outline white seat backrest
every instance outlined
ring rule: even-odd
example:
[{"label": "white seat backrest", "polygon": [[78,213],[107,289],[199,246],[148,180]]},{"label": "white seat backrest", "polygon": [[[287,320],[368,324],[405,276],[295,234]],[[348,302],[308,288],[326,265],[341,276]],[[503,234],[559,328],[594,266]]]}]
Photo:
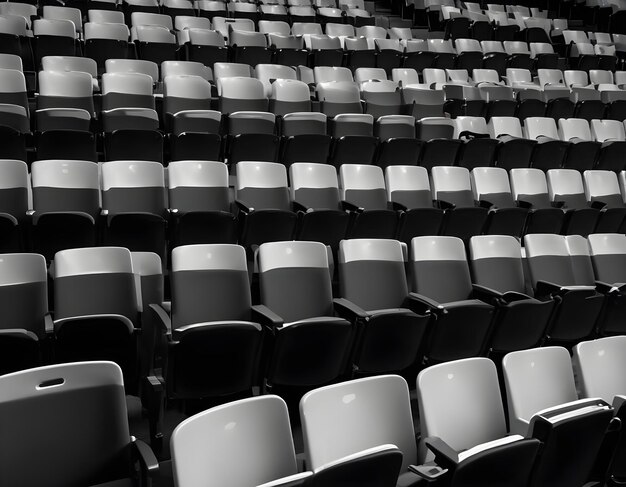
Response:
[{"label": "white seat backrest", "polygon": [[302,424],[306,462],[308,467],[314,469],[321,465],[365,449],[382,444],[395,444],[403,453],[402,469],[404,472],[417,457],[417,453],[411,413],[408,386],[403,378],[393,375],[382,375],[344,382],[319,388],[304,395],[300,403],[300,413]]},{"label": "white seat backrest", "polygon": [[577,396],[570,356],[567,350],[561,347],[545,347],[535,349],[513,352],[506,355],[503,361],[504,378],[507,394],[511,433],[526,435],[529,421],[535,413],[547,408],[577,400]]},{"label": "white seat backrest", "polygon": [[599,142],[604,142],[610,140],[616,140],[621,141],[626,140],[626,133],[624,124],[616,120],[603,120],[593,119],[591,122],[591,131],[594,139]]},{"label": "white seat backrest", "polygon": [[524,128],[525,136],[529,139],[537,139],[540,137],[549,137],[557,140],[559,137],[556,123],[553,118],[545,117],[529,117],[525,119]]},{"label": "white seat backrest", "polygon": [[[280,397],[271,395],[265,395],[233,402],[212,408],[197,414],[179,424],[173,432],[171,442],[173,472],[176,485],[192,487],[214,487],[228,485],[232,483],[239,485],[256,485],[298,473],[286,404]],[[240,455],[244,455],[249,468],[238,468]]]},{"label": "white seat backrest", "polygon": [[268,162],[263,162],[243,161],[237,163],[237,183],[236,190],[240,190],[247,187],[267,188],[288,187],[286,169],[283,164]]},{"label": "white seat backrest", "polygon": [[588,76],[586,72],[581,70],[567,70],[563,72],[565,84],[569,87],[576,86],[589,86],[589,80]]},{"label": "white seat backrest", "polygon": [[430,184],[426,168],[419,166],[389,165],[385,170],[385,175],[388,199],[390,202],[392,200],[391,196],[394,191],[421,191],[426,190],[430,191]]},{"label": "white seat backrest", "polygon": [[574,118],[570,118],[568,119],[559,119],[558,126],[559,138],[565,141],[569,141],[576,138],[587,141],[593,141],[589,124],[586,119]]},{"label": "white seat backrest", "polygon": [[496,138],[502,135],[510,135],[510,136],[522,138],[523,136],[521,124],[519,118],[515,117],[491,117],[488,126],[489,132],[492,138]]},{"label": "white seat backrest", "polygon": [[492,167],[481,167],[472,169],[470,176],[475,201],[480,201],[484,195],[500,193],[511,193],[511,191],[508,174],[506,170],[502,168]]},{"label": "white seat backrest", "polygon": [[466,168],[454,166],[436,166],[431,169],[431,180],[433,192],[433,196],[437,199],[437,193],[440,191],[464,191],[471,190],[471,186],[469,174],[469,170]]},{"label": "white seat backrest", "polygon": [[533,168],[524,168],[520,169],[511,169],[509,174],[511,183],[511,187],[515,200],[520,195],[548,194],[548,189],[545,174],[541,169]]},{"label": "white seat backrest", "polygon": [[588,170],[583,172],[583,175],[586,197],[589,202],[592,197],[607,195],[620,195],[620,190],[617,176],[614,171],[592,170]]},{"label": "white seat backrest", "polygon": [[[468,449],[477,445],[506,436],[506,425],[495,365],[488,359],[480,357],[453,361],[428,367],[420,372],[417,379],[417,394],[420,422],[420,431],[423,438],[435,436],[441,438],[453,449],[457,451]],[[418,463],[427,461],[432,457],[421,442],[418,454]]]},{"label": "white seat backrest", "polygon": [[550,169],[547,173],[547,180],[550,200],[554,201],[559,195],[584,194],[584,188],[581,175],[579,171],[572,169]]},{"label": "white seat backrest", "polygon": [[[578,379],[582,397],[599,397],[611,404],[616,395],[625,395],[626,387],[626,374],[622,373],[626,365],[626,336],[615,336],[579,343],[574,349],[574,361],[577,365]],[[619,239],[624,240],[622,234]]]}]

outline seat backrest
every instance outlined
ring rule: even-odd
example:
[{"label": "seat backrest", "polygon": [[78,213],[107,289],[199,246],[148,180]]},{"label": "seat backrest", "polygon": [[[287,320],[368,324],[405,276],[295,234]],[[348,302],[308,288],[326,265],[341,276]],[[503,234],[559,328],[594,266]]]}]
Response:
[{"label": "seat backrest", "polygon": [[524,131],[527,139],[537,139],[542,136],[557,139],[559,138],[558,132],[555,120],[549,117],[526,117],[524,125]]},{"label": "seat backrest", "polygon": [[482,167],[471,170],[470,176],[474,198],[477,201],[486,201],[498,207],[514,207],[515,205],[511,191],[508,175],[505,169],[494,167]]},{"label": "seat backrest", "polygon": [[228,187],[228,168],[224,163],[215,161],[189,161],[172,161],[168,166],[169,207],[181,212],[202,211],[230,211],[230,205]]},{"label": "seat backrest", "polygon": [[594,84],[613,84],[614,81],[613,72],[608,70],[593,69],[589,71],[589,77],[590,81]]},{"label": "seat backrest", "polygon": [[594,139],[599,142],[603,142],[611,140],[615,140],[622,141],[626,139],[624,124],[617,120],[603,120],[593,119],[590,123],[592,134]]},{"label": "seat backrest", "polygon": [[251,77],[252,72],[250,66],[246,64],[240,63],[223,62],[214,63],[214,75],[216,80],[221,78],[242,77]]},{"label": "seat backrest", "polygon": [[333,316],[332,294],[326,245],[319,242],[292,241],[290,242],[275,242],[265,243],[260,246],[258,255],[261,302],[281,317],[288,323],[308,318]]},{"label": "seat backrest", "polygon": [[619,183],[617,176],[613,171],[595,170],[588,170],[583,173],[583,177],[585,188],[585,194],[588,201],[598,200],[604,202],[610,207],[623,207],[624,205],[620,192]]},{"label": "seat backrest", "polygon": [[42,59],[42,66],[44,70],[51,71],[76,71],[89,73],[93,78],[97,78],[97,62],[90,58],[71,56],[44,56]]},{"label": "seat backrest", "polygon": [[55,319],[98,314],[117,314],[127,317],[132,323],[136,323],[138,307],[131,253],[128,249],[120,247],[93,247],[87,248],[69,249],[57,252],[55,256],[54,276],[55,290],[54,301]]},{"label": "seat backrest", "polygon": [[344,164],[340,167],[339,176],[343,199],[366,209],[387,209],[387,204],[386,191],[382,169],[376,166],[353,164]]},{"label": "seat backrest", "polygon": [[515,200],[527,201],[536,207],[545,207],[550,206],[547,183],[545,174],[541,169],[533,168],[520,168],[518,169],[512,169],[509,173],[513,195]]},{"label": "seat backrest", "polygon": [[212,69],[199,62],[187,61],[176,61],[170,60],[161,62],[161,80],[164,81],[167,76],[174,75],[176,76],[181,75],[187,75],[198,76],[208,81],[212,80]]},{"label": "seat backrest", "polygon": [[[420,430],[422,438],[439,437],[455,450],[464,450],[486,442],[498,439],[506,435],[506,424],[495,364],[489,359],[480,357],[454,361],[429,367],[421,371],[417,378],[417,396],[420,420]],[[424,444],[420,444],[418,460],[421,464],[428,458]]]},{"label": "seat backrest", "polygon": [[4,306],[3,319],[0,325],[1,329],[22,329],[32,332],[40,338],[45,337],[45,327],[44,316],[48,311],[47,275],[45,258],[40,254],[21,253],[17,254],[4,254],[0,260],[0,304]]},{"label": "seat backrest", "polygon": [[565,70],[563,74],[565,83],[569,87],[576,86],[580,86],[585,87],[589,85],[589,80],[588,76],[586,72],[581,70]]},{"label": "seat backrest", "polygon": [[31,167],[31,180],[33,191],[33,208],[36,213],[57,212],[83,212],[89,214],[95,219],[100,212],[99,198],[100,200],[98,169],[97,165],[90,161],[70,160],[47,160],[43,161],[35,161]]},{"label": "seat backrest", "polygon": [[403,250],[401,244],[397,240],[375,239],[352,239],[340,241],[339,262],[340,290],[341,297],[345,298],[367,311],[382,309],[401,308],[408,293],[408,287],[405,274]]},{"label": "seat backrest", "polygon": [[503,135],[507,135],[521,138],[523,137],[521,124],[519,119],[516,117],[492,117],[488,123],[488,128],[492,138],[497,138]]},{"label": "seat backrest", "polygon": [[243,247],[231,244],[198,244],[175,247],[172,252],[172,272],[171,276],[172,302],[172,324],[174,329],[187,325],[215,321],[246,321],[250,319],[251,299],[245,251]]},{"label": "seat backrest", "polygon": [[[273,395],[265,395],[232,402],[198,413],[179,424],[172,434],[171,443],[173,472],[176,485],[180,487],[215,487],[229,485],[256,485],[298,473],[287,407],[283,399]],[[240,468],[240,461],[244,457],[249,468]]]},{"label": "seat backrest", "polygon": [[473,279],[475,283],[503,293],[511,291],[521,293],[526,293],[521,253],[521,247],[519,242],[515,237],[500,235],[484,235],[471,237],[469,246],[470,258]]},{"label": "seat backrest", "polygon": [[552,169],[547,171],[547,179],[549,195],[551,201],[563,201],[567,207],[574,208],[587,207],[586,200],[584,196],[584,189],[581,175],[579,171],[572,169]]},{"label": "seat backrest", "polygon": [[575,285],[575,276],[565,238],[561,235],[547,234],[527,234],[524,238],[524,245],[532,284],[535,289],[537,281],[545,281],[554,283],[562,286]]},{"label": "seat backrest", "polygon": [[335,167],[330,165],[315,163],[295,163],[290,166],[289,170],[291,185],[291,191],[292,199],[308,208],[319,209],[338,209],[340,202],[337,173]]},{"label": "seat backrest", "polygon": [[107,59],[105,62],[105,69],[107,73],[123,73],[127,72],[134,73],[139,73],[147,75],[151,77],[155,84],[159,78],[158,74],[159,70],[158,65],[154,62],[146,60],[134,59]]},{"label": "seat backrest", "polygon": [[460,207],[470,207],[474,206],[474,201],[471,186],[469,170],[467,168],[454,166],[436,166],[431,169],[431,181],[433,196],[434,199],[446,201]]},{"label": "seat backrest", "polygon": [[352,73],[348,68],[339,67],[323,66],[318,66],[313,69],[316,84],[317,83],[321,83],[335,81],[347,81],[351,82],[354,81]]},{"label": "seat backrest", "polygon": [[101,169],[102,199],[102,207],[108,211],[111,216],[117,213],[129,213],[144,212],[164,216],[166,207],[165,198],[164,174],[163,167],[160,163],[151,161],[122,161],[109,161],[102,164]]},{"label": "seat backrest", "polygon": [[305,394],[300,401],[300,414],[302,425],[306,462],[309,467],[314,469],[329,462],[366,449],[383,444],[394,444],[403,452],[403,458],[401,472],[406,471],[409,465],[415,461],[417,452],[410,406],[409,391],[406,381],[398,375],[381,375],[379,376],[353,380],[319,388]]},{"label": "seat backrest", "polygon": [[626,279],[626,274],[624,271],[624,265],[626,262],[626,236],[622,234],[589,234],[588,240],[595,276],[600,281],[611,284],[624,282]]},{"label": "seat backrest", "polygon": [[564,79],[562,71],[557,69],[544,69],[546,68],[538,70],[539,85],[543,87],[547,85],[560,85],[564,84]]},{"label": "seat backrest", "polygon": [[576,365],[578,383],[582,397],[599,397],[611,404],[616,395],[625,395],[626,387],[626,377],[623,372],[626,361],[626,336],[613,336],[582,342],[575,346],[573,352],[573,360]]},{"label": "seat backrest", "polygon": [[237,200],[241,200],[251,207],[257,209],[276,209],[289,210],[290,206],[286,167],[279,163],[244,161],[237,163],[237,185],[235,189],[235,196]]},{"label": "seat backrest", "polygon": [[9,159],[0,159],[0,212],[8,214],[16,218],[18,222],[26,220],[26,212],[29,208],[28,199],[28,192],[29,182],[28,167],[24,161]]},{"label": "seat backrest", "polygon": [[388,166],[385,170],[385,175],[388,201],[400,203],[409,209],[416,208],[428,208],[432,207],[432,197],[430,188],[430,184],[426,168],[419,166]]},{"label": "seat backrest", "polygon": [[[0,423],[3,433],[0,445],[0,470],[7,485],[29,484],[56,487],[72,485],[92,485],[132,477],[130,440],[122,372],[116,364],[109,362],[80,362],[42,367],[5,375],[0,380]],[[28,456],[15,445],[30,444]],[[30,468],[32,459],[36,457],[41,468]],[[23,428],[26,421],[30,428]],[[65,441],[69,436],[73,440]]]},{"label": "seat backrest", "polygon": [[466,257],[465,248],[462,240],[456,237],[440,236],[426,236],[424,237],[414,237],[411,242],[411,263],[413,271],[411,275],[411,286],[413,291],[431,298],[441,303],[457,301],[468,299],[472,289],[469,267]]},{"label": "seat backrest", "polygon": [[587,120],[579,118],[571,118],[565,119],[561,118],[558,122],[559,139],[566,141],[570,141],[572,139],[578,139],[588,141],[592,141],[591,131]]},{"label": "seat backrest", "polygon": [[566,349],[561,347],[545,347],[513,352],[506,355],[503,361],[503,369],[509,412],[510,428],[512,433],[524,435],[528,434],[528,424],[533,415],[542,410],[578,399],[575,385],[570,356]]},{"label": "seat backrest", "polygon": [[456,125],[455,132],[455,137],[457,138],[464,132],[470,132],[476,134],[488,135],[488,129],[487,124],[484,117],[474,116],[458,116],[455,120]]}]

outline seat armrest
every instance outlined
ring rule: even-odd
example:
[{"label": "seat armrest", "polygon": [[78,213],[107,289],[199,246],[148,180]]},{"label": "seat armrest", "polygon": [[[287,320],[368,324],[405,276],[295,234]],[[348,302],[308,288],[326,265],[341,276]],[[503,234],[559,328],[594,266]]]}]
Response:
[{"label": "seat armrest", "polygon": [[54,322],[51,313],[46,313],[44,316],[44,327],[46,335],[50,335],[54,333]]},{"label": "seat armrest", "polygon": [[565,202],[563,201],[553,201],[552,203],[551,201],[551,206],[555,208],[559,208],[561,209],[565,208]]},{"label": "seat armrest", "polygon": [[362,213],[364,210],[364,208],[360,207],[357,205],[348,201],[342,199],[341,204],[341,208],[345,211],[355,212]]},{"label": "seat armrest", "polygon": [[151,484],[151,479],[156,478],[159,472],[159,464],[157,459],[151,448],[143,441],[135,438],[133,441],[134,448],[134,452],[136,455],[136,459],[139,463],[142,475],[142,485],[147,486]]},{"label": "seat armrest", "polygon": [[408,209],[407,206],[404,205],[398,202],[392,201],[391,204],[391,208],[395,211],[405,211]]},{"label": "seat armrest", "polygon": [[448,469],[445,469],[436,465],[428,464],[422,465],[409,465],[408,469],[423,479],[429,482],[436,481],[440,477],[448,472]]},{"label": "seat armrest", "polygon": [[364,310],[352,302],[344,298],[337,298],[333,300],[335,310],[338,315],[343,318],[349,321],[354,322],[358,320],[365,320],[369,317],[369,313]]},{"label": "seat armrest", "polygon": [[600,281],[595,281],[597,291],[603,294],[609,294],[618,295],[623,293],[626,289],[626,283],[615,283],[611,284]]},{"label": "seat armrest", "polygon": [[[147,308],[151,311],[151,315],[157,320],[159,330],[163,330],[166,335],[171,335],[172,330],[171,319],[169,315],[161,305],[157,304],[150,304]],[[154,329],[156,330],[156,326]]]},{"label": "seat armrest", "polygon": [[504,294],[500,292],[486,286],[481,285],[477,284],[472,284],[473,291],[472,293],[475,298],[484,301],[501,300]]},{"label": "seat armrest", "polygon": [[446,313],[445,308],[441,304],[434,300],[426,296],[413,292],[412,292],[406,297],[405,301],[406,305],[413,311],[423,314],[430,312],[435,312]]},{"label": "seat armrest", "polygon": [[235,200],[235,204],[239,211],[243,212],[248,214],[255,210],[254,209],[254,208],[249,206],[244,202],[240,200]]},{"label": "seat armrest", "polygon": [[292,203],[293,208],[294,212],[301,212],[306,213],[312,211],[313,211],[313,209],[306,206],[299,202],[294,200]]},{"label": "seat armrest", "polygon": [[544,296],[554,294],[560,294],[562,291],[562,287],[559,285],[551,282],[539,280],[536,284],[536,295],[540,296]]},{"label": "seat armrest", "polygon": [[266,306],[261,304],[252,306],[252,315],[253,321],[258,323],[264,326],[269,326],[270,328],[274,328],[281,327],[284,322],[283,318],[282,318]]},{"label": "seat armrest", "polygon": [[517,200],[517,206],[521,208],[530,209],[532,208],[532,203],[529,202],[524,200]]},{"label": "seat armrest", "polygon": [[459,461],[458,452],[448,445],[445,441],[438,437],[426,437],[424,440],[425,445],[435,454],[435,462],[443,468],[449,468],[457,465]]},{"label": "seat armrest", "polygon": [[491,209],[494,205],[490,201],[481,199],[477,202],[477,206],[482,208]]},{"label": "seat armrest", "polygon": [[589,206],[594,209],[596,209],[601,210],[608,206],[607,205],[605,202],[597,200],[593,200],[595,201],[591,201]]},{"label": "seat armrest", "polygon": [[526,294],[513,291],[508,291],[504,293],[502,297],[504,301],[508,303],[525,300],[532,299],[531,296],[527,295]]},{"label": "seat armrest", "polygon": [[436,207],[443,210],[449,210],[453,209],[457,206],[453,204],[444,200],[440,200],[438,199],[436,200],[435,201],[435,207]]},{"label": "seat armrest", "polygon": [[125,325],[128,330],[129,334],[136,332],[134,326],[131,320],[125,316],[117,314],[111,314],[103,313],[101,314],[75,316],[58,319],[54,321],[54,329],[56,333],[60,327],[66,323],[84,321],[94,319],[111,319],[119,321]]}]

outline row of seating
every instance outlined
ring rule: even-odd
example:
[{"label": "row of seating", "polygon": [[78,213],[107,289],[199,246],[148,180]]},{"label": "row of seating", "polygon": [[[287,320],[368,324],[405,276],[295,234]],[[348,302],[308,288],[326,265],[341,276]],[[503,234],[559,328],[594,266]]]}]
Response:
[{"label": "row of seating", "polygon": [[[169,397],[183,398],[212,397],[250,391],[264,377],[267,387],[309,387],[354,374],[376,374],[473,356],[504,353],[548,343],[572,345],[593,335],[624,334],[621,262],[626,252],[626,236],[617,234],[593,234],[588,238],[542,234],[525,236],[525,260],[530,272],[525,274],[519,241],[507,236],[472,237],[468,262],[463,241],[452,237],[415,237],[411,243],[409,279],[405,271],[405,251],[399,241],[380,239],[358,239],[341,241],[338,257],[340,299],[333,301],[327,248],[319,242],[293,241],[261,244],[257,255],[260,293],[253,301],[244,247],[228,244],[180,246],[173,250],[170,278],[172,298],[171,306],[163,303],[163,276],[159,257],[150,253],[134,253],[120,247],[69,249],[56,254],[53,268],[54,322],[48,312],[46,262],[39,254],[4,254],[3,300],[31,304],[14,308],[3,324],[3,370],[19,370],[42,361],[69,361],[108,357],[123,368],[130,392],[137,391],[137,379],[161,367],[163,376],[148,383],[162,394],[162,382]],[[151,402],[154,415],[162,405],[162,401]],[[217,376],[204,373],[215,368],[220,370]],[[266,352],[259,353],[263,342]]]},{"label": "row of seating", "polygon": [[[256,483],[271,481],[267,485],[309,485],[307,481],[334,465],[346,477],[368,486],[424,485],[422,478],[457,486],[479,481],[484,486],[516,486],[539,485],[570,486],[623,478],[624,435],[617,431],[623,414],[624,382],[619,372],[626,348],[623,336],[580,343],[575,350],[575,362],[583,376],[580,398],[576,390],[572,363],[568,352],[558,346],[510,353],[503,360],[505,386],[500,386],[495,364],[484,358],[465,359],[429,367],[418,374],[417,385],[421,438],[417,443],[411,416],[408,384],[400,376],[389,375],[355,380],[320,388],[307,393],[300,402],[300,414],[305,442],[305,466],[299,478],[294,463],[285,472],[283,463],[266,459],[294,458],[287,408],[277,396],[263,396],[230,403],[198,414],[181,423],[174,432],[171,441],[175,484],[179,487],[194,485],[195,480],[233,485],[238,481]],[[239,473],[235,480],[229,462],[234,448],[241,448],[258,468]],[[245,425],[235,435],[223,433],[230,421]],[[505,394],[508,405],[509,428],[502,398]],[[585,438],[584,442],[569,441],[572,435]],[[218,446],[202,441],[208,437],[212,437]],[[276,427],[277,416],[284,428]],[[271,427],[282,432],[273,436]],[[266,437],[275,439],[268,446]]]},{"label": "row of seating", "polygon": [[[305,465],[298,465],[287,404],[278,396],[266,395],[232,402],[192,416],[176,428],[171,439],[174,485],[178,487],[201,485],[326,486],[351,481],[367,487],[393,487],[397,485],[423,485],[423,480],[444,480],[453,487],[478,478],[484,486],[524,486],[547,481],[556,487],[623,479],[624,437],[617,426],[623,417],[623,378],[620,373],[625,345],[623,336],[580,343],[575,349],[574,364],[578,368],[581,393],[577,393],[569,354],[557,346],[507,354],[503,364],[510,425],[508,429],[495,363],[483,358],[464,359],[430,367],[418,375],[417,390],[422,438],[416,442],[407,382],[399,376],[389,375],[354,380],[316,389],[303,396],[299,412],[303,428]],[[40,469],[29,469],[19,449],[7,448],[1,458],[4,478],[58,486],[78,481],[142,485],[164,480],[155,457],[145,444],[129,436],[122,375],[118,366],[110,362],[81,362],[33,369],[1,377],[0,382],[5,393],[0,403],[6,439],[14,445],[28,440],[46,467],[44,479]],[[36,438],[13,426],[31,414],[36,428]],[[135,456],[115,454],[130,448],[138,454],[141,476],[134,471]],[[81,469],[69,468],[68,458],[81,458]],[[246,456],[250,469],[239,468],[238,455]],[[573,435],[585,438],[583,443],[567,440]],[[71,434],[72,442],[59,441]],[[106,420],[108,429],[97,426]]]},{"label": "row of seating", "polygon": [[[0,191],[3,233],[1,243],[4,252],[35,251],[51,260],[57,251],[69,248],[100,245],[123,245],[135,251],[154,251],[165,261],[170,250],[181,245],[199,243],[239,243],[249,249],[265,242],[294,239],[319,241],[335,249],[343,238],[397,238],[408,243],[414,236],[437,235],[456,236],[466,241],[476,234],[503,234],[517,237],[537,233],[560,233],[585,236],[594,232],[623,232],[626,204],[615,173],[607,171],[585,171],[584,183],[579,172],[571,170],[549,170],[547,176],[538,169],[515,169],[508,175],[502,168],[476,168],[471,173],[465,168],[438,166],[433,168],[430,177],[424,168],[413,166],[389,166],[385,173],[377,166],[341,165],[338,176],[334,166],[312,163],[295,163],[290,168],[290,185],[284,165],[267,162],[238,162],[234,199],[230,193],[227,166],[217,161],[176,161],[165,170],[159,163],[148,161],[111,161],[98,166],[88,161],[46,160],[33,163],[30,178],[23,161],[2,160],[0,164],[3,186]],[[626,172],[620,174],[622,189]]]}]

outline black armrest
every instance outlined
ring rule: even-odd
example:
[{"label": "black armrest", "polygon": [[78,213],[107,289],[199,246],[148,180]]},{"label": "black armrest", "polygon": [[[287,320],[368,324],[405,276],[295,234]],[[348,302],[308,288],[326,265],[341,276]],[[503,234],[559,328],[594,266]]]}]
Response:
[{"label": "black armrest", "polygon": [[341,200],[341,208],[345,211],[356,212],[360,213],[364,211],[364,208],[360,207],[357,205],[345,200]]},{"label": "black armrest", "polygon": [[458,453],[439,437],[429,437],[424,439],[425,444],[434,454],[436,463],[444,468],[449,468],[458,464]]},{"label": "black armrest", "polygon": [[604,209],[607,205],[606,203],[598,200],[593,200],[595,201],[591,201],[589,206],[594,209],[596,209],[600,210]]},{"label": "black armrest", "polygon": [[530,202],[522,200],[517,200],[517,206],[523,208],[527,209],[531,209],[533,205]]},{"label": "black armrest", "polygon": [[442,200],[435,200],[435,206],[440,209],[445,210],[453,209],[457,206],[449,202]]},{"label": "black armrest", "polygon": [[159,328],[162,332],[163,330],[166,335],[171,335],[172,330],[171,319],[169,315],[161,305],[157,304],[151,304],[147,307],[151,312],[152,317],[156,318]]},{"label": "black armrest", "polygon": [[526,300],[528,299],[532,299],[531,297],[525,294],[513,291],[508,291],[502,295],[503,299],[508,303],[516,301]]},{"label": "black armrest", "polygon": [[395,211],[406,211],[408,208],[404,205],[398,202],[392,201],[391,204],[392,209]]},{"label": "black armrest", "polygon": [[255,210],[254,209],[253,207],[249,207],[246,203],[240,200],[235,200],[235,204],[239,211],[243,212],[244,213],[250,213]]},{"label": "black armrest", "polygon": [[54,333],[54,322],[51,313],[46,313],[44,316],[44,328],[47,335],[50,335]]},{"label": "black armrest", "polygon": [[555,208],[559,208],[561,209],[565,208],[565,202],[563,201],[553,201],[552,203],[551,201],[551,206]]},{"label": "black armrest", "polygon": [[536,291],[535,295],[544,296],[552,294],[560,294],[562,290],[560,285],[550,282],[539,280],[536,284]]},{"label": "black armrest", "polygon": [[434,300],[426,296],[417,293],[411,292],[405,300],[406,304],[411,310],[424,314],[433,311],[435,312],[446,313],[445,308],[441,304]]},{"label": "black armrest", "polygon": [[489,209],[493,207],[494,205],[490,201],[484,200],[483,201],[482,199],[478,201],[477,204],[479,207]]},{"label": "black armrest", "polygon": [[408,470],[416,474],[423,479],[429,482],[435,481],[437,479],[448,472],[448,469],[445,469],[436,465],[427,464],[423,465],[409,465]]},{"label": "black armrest", "polygon": [[297,201],[293,201],[292,204],[294,212],[302,212],[306,213],[314,210],[310,208]]},{"label": "black armrest", "polygon": [[626,283],[616,283],[612,284],[600,281],[595,281],[596,288],[600,293],[605,294],[611,294],[615,295],[622,294],[626,289]]},{"label": "black armrest", "polygon": [[497,300],[502,299],[503,293],[485,286],[480,285],[476,284],[472,284],[473,292],[474,296],[478,299],[485,301]]},{"label": "black armrest", "polygon": [[135,448],[136,459],[139,463],[142,475],[142,485],[146,486],[150,485],[150,481],[158,475],[159,471],[159,464],[157,459],[151,448],[144,442],[138,439],[134,439],[133,444]]},{"label": "black armrest", "polygon": [[254,321],[264,326],[268,326],[271,328],[281,327],[284,322],[284,320],[265,305],[253,305],[252,308],[252,317]]},{"label": "black armrest", "polygon": [[352,302],[344,298],[337,298],[333,300],[335,310],[339,316],[353,322],[357,320],[365,320],[369,315],[367,312]]}]

